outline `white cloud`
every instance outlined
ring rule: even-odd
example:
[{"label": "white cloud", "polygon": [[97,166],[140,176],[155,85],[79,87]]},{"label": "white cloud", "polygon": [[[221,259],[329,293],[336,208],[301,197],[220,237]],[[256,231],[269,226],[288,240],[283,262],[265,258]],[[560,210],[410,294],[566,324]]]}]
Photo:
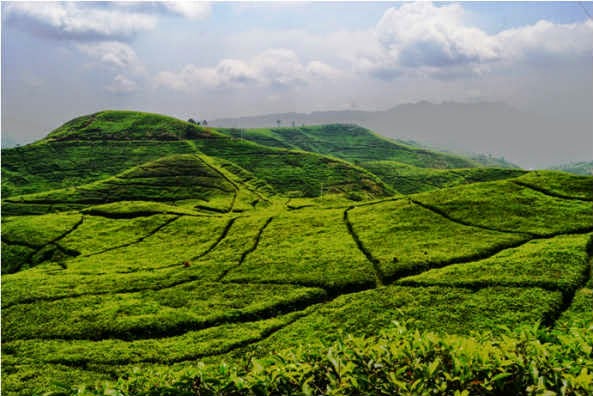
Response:
[{"label": "white cloud", "polygon": [[106,69],[110,73],[116,74],[110,84],[105,87],[106,91],[119,95],[131,94],[139,89],[139,82],[145,81],[147,74],[146,70],[144,66],[137,56],[134,50],[128,45],[124,43],[115,41],[108,41],[96,43],[80,44],[76,46],[80,51],[94,60],[93,66]]},{"label": "white cloud", "polygon": [[159,73],[156,77],[156,84],[175,90],[186,91],[203,88],[210,89],[220,89],[252,85],[274,87],[286,87],[306,84],[313,78],[330,78],[339,76],[339,71],[321,61],[311,61],[305,66],[293,51],[285,49],[269,49],[260,53],[249,60],[229,59],[221,60],[215,67],[198,67],[194,65],[187,65],[178,72],[167,71]]},{"label": "white cloud", "polygon": [[421,3],[408,3],[399,7],[387,10],[377,25],[375,30],[377,38],[384,48],[404,66],[433,66],[452,65],[474,61],[484,62],[498,59],[500,50],[495,40],[477,28],[465,26],[462,7],[458,4],[436,7],[430,3]]},{"label": "white cloud", "polygon": [[69,39],[95,40],[114,39],[124,39],[132,37],[138,32],[153,29],[156,25],[156,18],[150,15],[140,13],[124,11],[107,7],[98,8],[90,4],[81,3],[19,2],[10,2],[5,9],[7,17],[25,22],[27,27],[38,33],[56,38]]},{"label": "white cloud", "polygon": [[[380,50],[360,58],[358,68],[379,78],[388,79],[409,73],[432,76],[436,73],[450,73],[443,69],[455,69],[453,75],[462,74],[467,65],[493,62],[499,59],[501,50],[497,40],[478,29],[465,24],[464,13],[461,5],[455,4],[437,7],[430,3],[422,2],[418,3],[406,3],[397,8],[391,8],[386,11],[375,27],[374,32],[375,39],[380,46]],[[472,68],[468,67],[465,72],[472,72]]]},{"label": "white cloud", "polygon": [[171,2],[162,2],[163,6],[168,10],[173,13],[184,17],[193,20],[198,20],[203,19],[209,16],[211,11],[209,3],[204,2],[192,1],[175,1]]},{"label": "white cloud", "polygon": [[308,74],[314,78],[325,79],[335,79],[340,78],[345,76],[345,73],[340,70],[322,62],[318,61],[312,61],[307,64],[306,71]]},{"label": "white cloud", "polygon": [[136,82],[121,74],[118,74],[114,79],[112,83],[106,87],[106,90],[112,93],[120,95],[124,95],[134,93],[138,87]]},{"label": "white cloud", "polygon": [[530,57],[550,56],[555,57],[586,55],[590,56],[593,52],[593,21],[589,19],[585,23],[563,24],[556,24],[543,20],[538,21],[536,24],[507,30],[498,33],[495,37],[501,44],[504,49],[504,57],[510,60],[529,60]]},{"label": "white cloud", "polygon": [[124,71],[136,74],[141,74],[145,72],[144,67],[133,49],[128,45],[124,43],[116,41],[107,41],[96,43],[80,44],[77,46],[79,50],[101,64],[106,66],[111,69]]},{"label": "white cloud", "polygon": [[540,21],[535,24],[507,30],[491,35],[475,27],[469,25],[462,6],[457,3],[438,7],[426,2],[404,4],[397,8],[389,8],[374,28],[374,40],[369,41],[369,50],[358,50],[358,55],[353,60],[354,69],[381,79],[392,79],[403,75],[441,79],[450,79],[461,78],[471,75],[480,75],[500,66],[515,65],[519,62],[536,62],[542,57],[547,60],[592,53],[593,49],[593,22],[589,20],[583,23],[567,24],[556,24],[546,21]]}]

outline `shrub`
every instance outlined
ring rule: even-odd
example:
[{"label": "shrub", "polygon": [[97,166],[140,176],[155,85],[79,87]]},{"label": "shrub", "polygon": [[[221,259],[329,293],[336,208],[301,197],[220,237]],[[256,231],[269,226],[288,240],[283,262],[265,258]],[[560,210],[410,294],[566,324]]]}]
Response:
[{"label": "shrub", "polygon": [[494,338],[487,335],[465,337],[418,332],[398,324],[378,337],[361,338],[347,337],[334,343],[324,351],[309,350],[305,347],[292,351],[281,352],[272,356],[250,362],[246,369],[221,364],[217,367],[200,364],[183,372],[135,370],[111,386],[102,385],[93,389],[70,389],[65,394],[118,395],[370,395],[498,395],[504,394],[523,395],[590,395],[593,390],[593,332],[585,329],[572,329],[568,334],[525,327],[514,331],[504,330],[501,336]]}]

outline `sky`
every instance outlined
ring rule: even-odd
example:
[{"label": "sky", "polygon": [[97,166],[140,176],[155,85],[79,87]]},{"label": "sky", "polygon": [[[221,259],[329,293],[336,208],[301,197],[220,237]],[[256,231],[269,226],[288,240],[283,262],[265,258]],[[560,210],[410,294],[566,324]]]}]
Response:
[{"label": "sky", "polygon": [[[239,2],[49,2],[35,3],[2,1],[2,21],[2,139],[22,143],[35,141],[71,118],[106,109],[128,109],[161,113],[181,118],[210,119],[282,112],[306,112],[326,110],[384,110],[403,103],[422,101],[501,101],[522,110],[593,127],[593,19],[593,2],[438,2],[265,2],[261,3]],[[582,149],[575,160],[592,159],[591,137],[580,134],[573,143]]]}]

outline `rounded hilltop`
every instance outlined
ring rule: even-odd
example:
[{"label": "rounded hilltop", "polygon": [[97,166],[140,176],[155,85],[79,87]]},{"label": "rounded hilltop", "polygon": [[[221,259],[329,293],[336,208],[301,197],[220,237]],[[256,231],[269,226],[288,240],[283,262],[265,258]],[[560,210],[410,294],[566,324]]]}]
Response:
[{"label": "rounded hilltop", "polygon": [[171,117],[158,114],[134,111],[107,110],[79,117],[67,122],[48,134],[44,141],[85,140],[171,140],[199,138],[208,138],[218,136],[223,137],[213,130]]}]

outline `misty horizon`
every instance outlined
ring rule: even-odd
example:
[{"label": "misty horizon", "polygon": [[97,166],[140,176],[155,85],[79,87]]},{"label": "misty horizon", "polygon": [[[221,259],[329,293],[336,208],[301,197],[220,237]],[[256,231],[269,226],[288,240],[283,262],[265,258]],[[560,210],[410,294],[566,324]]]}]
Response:
[{"label": "misty horizon", "polygon": [[[182,119],[228,120],[279,114],[318,115],[337,113],[325,122],[354,122],[387,137],[408,140],[448,150],[488,154],[503,157],[528,169],[593,159],[593,75],[593,21],[586,15],[593,13],[591,3],[348,3],[238,3],[170,2],[164,3],[2,2],[2,145],[33,143],[72,118],[108,109],[136,110],[170,115]],[[458,114],[446,106],[459,103]],[[484,103],[497,104],[488,110],[480,106]],[[468,109],[474,104],[479,115]]]}]

